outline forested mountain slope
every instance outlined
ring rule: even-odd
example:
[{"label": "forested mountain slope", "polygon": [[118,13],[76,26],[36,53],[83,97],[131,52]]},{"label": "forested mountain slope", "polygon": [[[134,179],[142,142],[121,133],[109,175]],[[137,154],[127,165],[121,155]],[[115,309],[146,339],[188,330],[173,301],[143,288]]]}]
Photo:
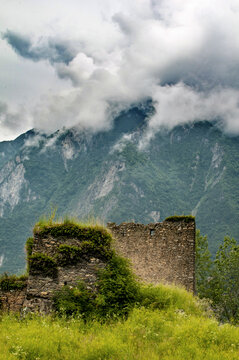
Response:
[{"label": "forested mountain slope", "polygon": [[213,253],[226,234],[239,238],[239,189],[238,185],[239,173],[239,137],[228,137],[210,122],[203,122],[177,127],[170,131],[159,131],[148,145],[141,149],[137,146],[142,141],[148,113],[153,110],[148,107],[133,108],[116,119],[111,130],[95,134],[86,133],[75,129],[60,131],[50,135],[42,134],[32,130],[12,141],[0,143],[0,271],[21,271],[25,265],[24,245],[27,237],[31,235],[31,228],[41,215],[49,212],[51,208],[57,207],[57,215],[66,214],[86,218],[90,216],[101,217],[105,222],[112,221],[116,222],[129,221],[148,223],[162,220],[167,216],[175,214],[195,214],[197,226],[203,234],[208,234],[210,247]]}]

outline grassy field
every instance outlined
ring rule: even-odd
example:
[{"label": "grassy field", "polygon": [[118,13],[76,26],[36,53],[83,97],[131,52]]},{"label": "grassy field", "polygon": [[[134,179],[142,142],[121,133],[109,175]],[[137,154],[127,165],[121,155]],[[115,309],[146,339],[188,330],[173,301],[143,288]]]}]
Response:
[{"label": "grassy field", "polygon": [[135,307],[126,320],[118,320],[102,323],[95,321],[85,322],[80,319],[69,319],[54,317],[41,317],[36,315],[24,318],[16,315],[1,315],[0,320],[0,360],[18,359],[35,360],[39,359],[100,360],[106,359],[111,360],[152,360],[205,359],[210,360],[239,359],[239,328],[226,324],[219,324],[192,295],[181,289],[163,286],[154,287],[146,286],[142,288],[142,305]]}]

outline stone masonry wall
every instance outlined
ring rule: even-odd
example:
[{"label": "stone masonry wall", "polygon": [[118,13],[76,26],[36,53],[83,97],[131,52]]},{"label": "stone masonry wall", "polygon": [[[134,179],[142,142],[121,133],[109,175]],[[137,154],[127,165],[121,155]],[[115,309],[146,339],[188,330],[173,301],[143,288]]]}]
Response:
[{"label": "stone masonry wall", "polygon": [[[105,263],[101,260],[95,257],[91,257],[88,259],[83,259],[79,263],[62,267],[60,266],[57,267],[57,275],[54,277],[45,276],[44,274],[35,274],[30,270],[28,281],[28,285],[26,294],[26,298],[23,305],[26,311],[36,311],[46,313],[50,312],[52,308],[52,297],[54,293],[65,285],[74,286],[76,285],[79,279],[85,282],[86,286],[93,291],[95,290],[95,283],[97,279],[97,271],[105,267]],[[57,254],[59,246],[63,244],[73,246],[79,246],[79,240],[70,238],[66,238],[47,236],[43,238],[36,235],[35,234],[32,254],[41,253],[45,254],[53,258]]]},{"label": "stone masonry wall", "polygon": [[166,221],[159,223],[154,223],[146,225],[131,223],[123,223],[119,225],[112,223],[107,224],[108,229],[112,232],[113,237],[117,240],[115,244],[116,249],[121,255],[130,259],[133,265],[134,270],[139,277],[146,282],[157,283],[161,282],[175,284],[184,286],[187,290],[195,292],[195,221],[189,221],[181,220],[176,222]]},{"label": "stone masonry wall", "polygon": [[[117,252],[123,256],[129,258],[133,265],[134,270],[139,277],[146,282],[153,283],[173,283],[184,286],[187,290],[195,292],[195,220],[180,219],[180,221],[165,221],[161,223],[154,223],[146,225],[131,223],[123,223],[117,226],[114,222],[106,225],[116,240],[114,245]],[[56,275],[52,277],[46,276],[42,273],[35,273],[30,270],[27,287],[21,290],[0,291],[0,295],[1,309],[5,311],[20,311],[22,308],[27,311],[36,311],[47,313],[51,311],[52,307],[52,296],[55,291],[60,289],[64,285],[74,286],[79,279],[85,282],[86,286],[93,291],[97,291],[95,285],[97,278],[97,271],[104,268],[107,265],[101,259],[91,256],[83,259],[75,265],[71,264],[66,266],[58,266]],[[57,255],[59,246],[63,244],[73,246],[79,246],[79,240],[72,238],[68,238],[60,237],[54,238],[50,235],[41,237],[35,234],[32,254],[43,253],[53,258]]]},{"label": "stone masonry wall", "polygon": [[0,290],[0,307],[1,311],[8,312],[20,312],[23,306],[23,304],[25,300],[26,292],[27,288],[25,288],[21,290],[12,290],[6,291]]}]

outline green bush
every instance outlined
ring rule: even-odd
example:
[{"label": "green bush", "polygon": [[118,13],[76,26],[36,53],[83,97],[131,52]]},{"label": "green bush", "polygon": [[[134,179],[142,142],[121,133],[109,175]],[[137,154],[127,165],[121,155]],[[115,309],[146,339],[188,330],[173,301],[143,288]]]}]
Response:
[{"label": "green bush", "polygon": [[54,309],[60,314],[70,315],[79,314],[90,319],[94,317],[103,320],[114,317],[123,316],[127,316],[129,312],[139,300],[139,284],[131,270],[127,260],[114,254],[106,266],[104,270],[100,270],[98,274],[99,278],[97,284],[96,282],[97,291],[95,292],[89,290],[80,282],[77,287],[72,288],[65,286],[54,295]]},{"label": "green bush", "polygon": [[239,245],[235,239],[227,236],[224,238],[224,242],[220,245],[214,260],[211,260],[211,255],[208,249],[208,244],[207,237],[201,236],[198,230],[196,238],[196,274],[197,288],[199,297],[208,299],[214,312],[219,320],[222,322],[229,322],[239,325],[239,278],[238,274],[239,264]]},{"label": "green bush", "polygon": [[99,271],[98,291],[96,299],[96,303],[99,315],[102,317],[108,316],[110,317],[115,316],[123,316],[128,315],[129,312],[139,300],[139,284],[136,279],[136,278],[131,269],[128,260],[125,259],[114,254],[104,270]]},{"label": "green bush", "polygon": [[41,274],[45,276],[54,277],[58,276],[57,275],[57,264],[54,259],[42,253],[36,253],[36,254],[29,256],[28,260],[29,268],[30,273],[35,274]]},{"label": "green bush", "polygon": [[139,305],[149,309],[156,310],[167,310],[171,308],[175,308],[181,311],[195,315],[201,315],[204,311],[208,312],[208,304],[198,300],[189,292],[182,288],[171,285],[158,284],[158,285],[146,284],[140,286],[140,296]]},{"label": "green bush", "polygon": [[55,293],[53,299],[53,305],[56,312],[61,316],[63,315],[68,316],[79,315],[85,319],[91,317],[94,311],[94,301],[92,292],[88,290],[83,282],[79,282],[77,286],[73,288],[68,287],[70,286],[65,286],[60,290]]},{"label": "green bush", "polygon": [[27,275],[15,276],[17,275],[9,275],[6,273],[4,273],[4,274],[0,276],[0,290],[8,291],[11,290],[20,290],[24,289],[27,285],[27,281],[28,277]]}]

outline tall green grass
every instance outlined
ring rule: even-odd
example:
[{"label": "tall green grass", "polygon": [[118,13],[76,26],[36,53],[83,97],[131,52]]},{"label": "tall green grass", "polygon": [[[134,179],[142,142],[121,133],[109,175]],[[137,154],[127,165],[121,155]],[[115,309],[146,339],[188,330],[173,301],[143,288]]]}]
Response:
[{"label": "tall green grass", "polygon": [[23,317],[11,315],[1,315],[0,320],[0,360],[16,359],[29,360],[49,359],[64,360],[101,360],[105,359],[112,360],[172,360],[203,360],[239,360],[239,328],[227,324],[221,325],[215,319],[208,317],[201,303],[185,290],[161,285],[157,287],[145,286],[141,289],[141,304],[134,308],[126,320],[120,319],[104,323],[96,321],[85,322],[82,318],[74,318],[70,319],[54,317],[42,317],[35,315],[28,317]]},{"label": "tall green grass", "polygon": [[[213,317],[206,304],[200,301],[184,289],[172,286],[158,285],[158,286],[138,284],[125,261],[112,253],[112,258],[108,265],[100,275],[99,296],[89,304],[87,298],[82,298],[83,288],[71,289],[74,295],[73,300],[80,294],[83,312],[71,311],[78,316],[71,317],[63,310],[60,318],[56,315],[49,316],[0,314],[0,360],[9,360],[13,359],[26,360],[133,360],[203,360],[239,360],[239,328],[227,324],[221,325]],[[88,225],[94,234],[102,230],[105,238],[111,243],[111,237],[100,224],[84,224],[72,219],[54,220],[54,214],[50,217],[39,221],[35,228],[36,232],[57,231],[61,227],[77,234]],[[69,298],[64,297],[60,303],[60,309],[65,306],[69,310]],[[30,255],[32,243],[31,239],[28,244]]]},{"label": "tall green grass", "polygon": [[39,219],[39,220],[35,225],[33,229],[33,232],[40,232],[44,230],[49,227],[53,227],[59,225],[59,226],[71,224],[81,228],[92,228],[96,230],[103,231],[104,233],[106,232],[106,228],[104,222],[98,218],[93,217],[89,217],[83,220],[73,216],[69,217],[70,216],[58,217],[56,215],[56,209],[53,209],[50,214],[46,215],[42,215]]}]

